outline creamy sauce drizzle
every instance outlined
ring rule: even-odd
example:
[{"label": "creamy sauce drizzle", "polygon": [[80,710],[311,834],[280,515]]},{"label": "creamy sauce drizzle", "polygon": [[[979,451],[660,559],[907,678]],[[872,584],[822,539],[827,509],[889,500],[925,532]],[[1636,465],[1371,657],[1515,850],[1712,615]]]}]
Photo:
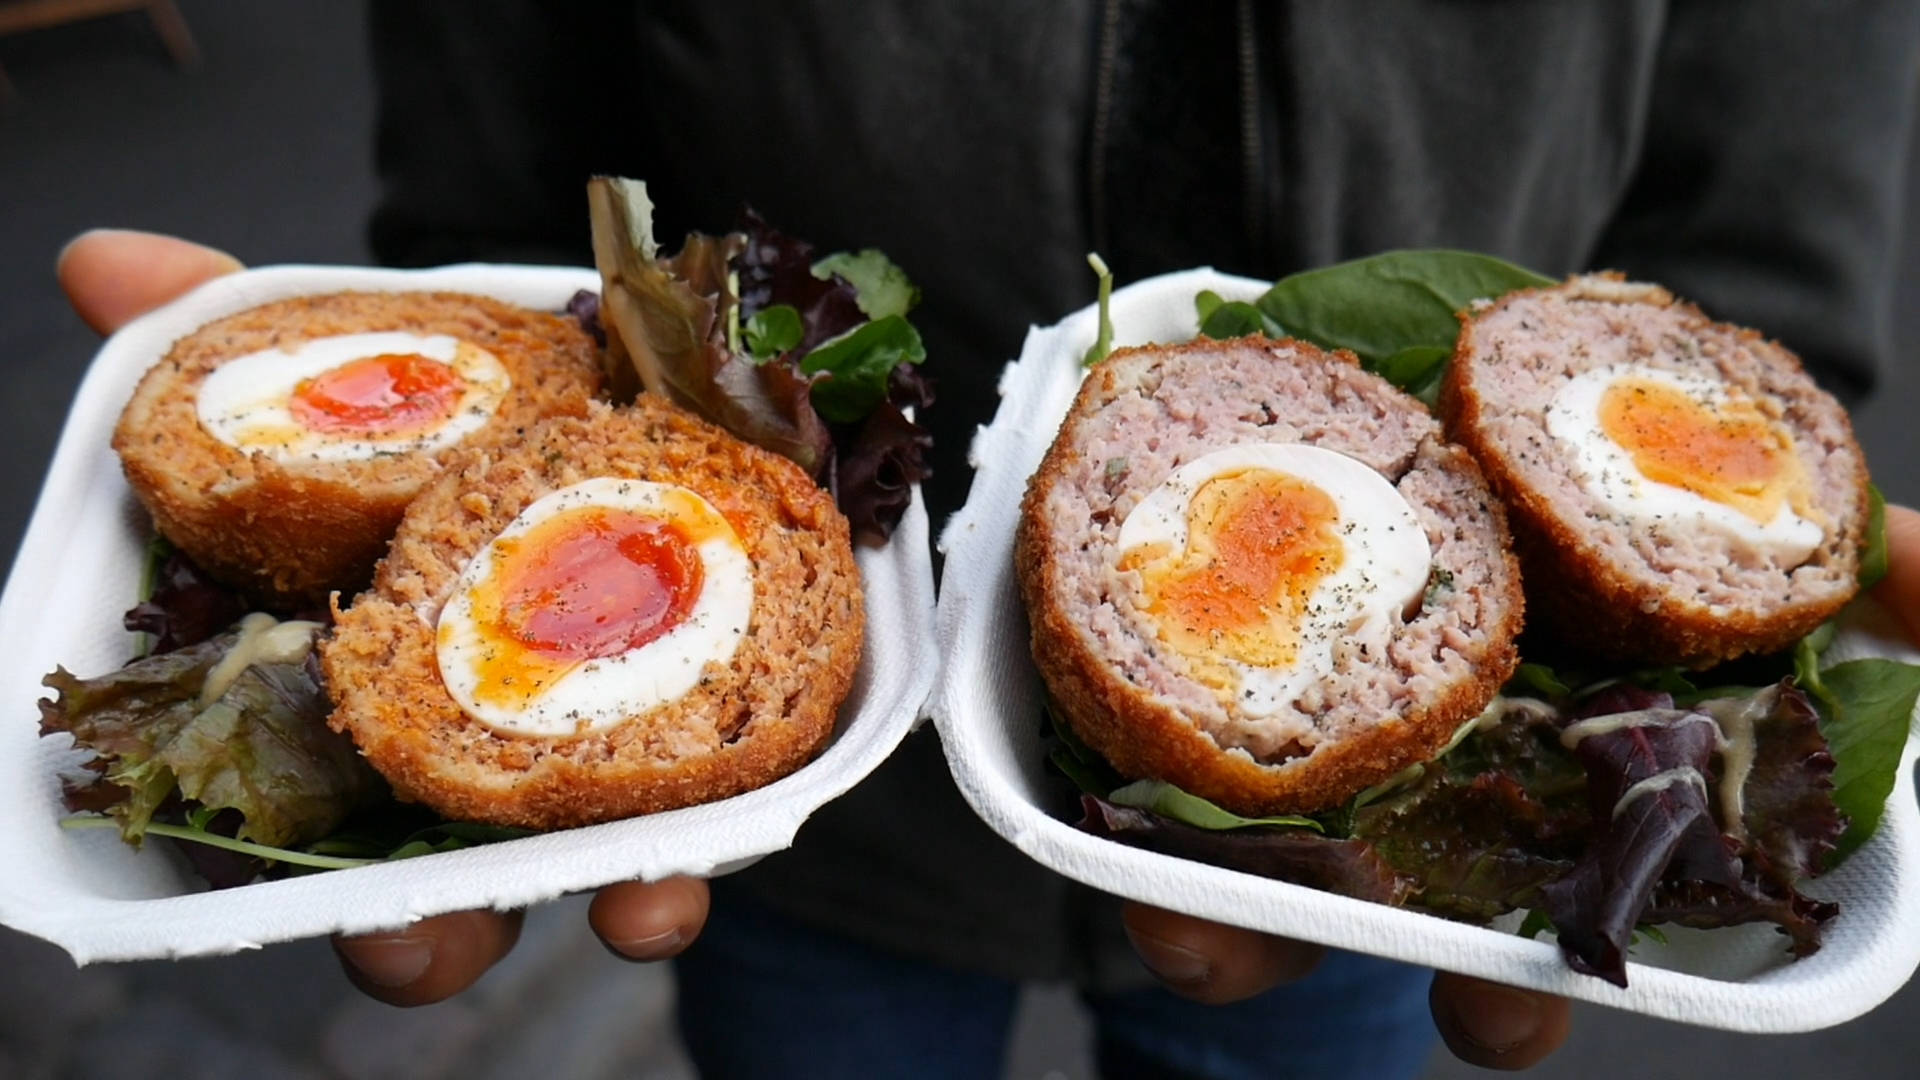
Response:
[{"label": "creamy sauce drizzle", "polygon": [[1779,692],[1777,685],[1743,700],[1719,700],[1702,703],[1702,707],[1710,713],[1721,730],[1722,773],[1719,785],[1719,794],[1727,834],[1744,841],[1744,786],[1755,760],[1757,748],[1754,729],[1756,720],[1772,711],[1777,704]]},{"label": "creamy sauce drizzle", "polygon": [[[1647,709],[1589,718],[1570,725],[1561,732],[1560,741],[1565,748],[1573,751],[1584,738],[1636,727],[1676,727],[1686,723],[1696,722],[1714,724],[1714,718],[1699,712],[1671,709]],[[1722,740],[1716,738],[1716,746]]]},{"label": "creamy sauce drizzle", "polygon": [[269,663],[290,664],[302,662],[311,650],[314,632],[321,626],[318,622],[296,620],[281,622],[266,614],[257,612],[246,615],[239,624],[239,637],[228,651],[208,672],[198,699],[199,706],[204,709],[220,699],[249,666]]},{"label": "creamy sauce drizzle", "polygon": [[1708,797],[1706,781],[1698,770],[1689,765],[1654,774],[1628,787],[1615,803],[1611,817],[1617,820],[1627,807],[1639,798],[1661,792],[1676,784],[1685,783],[1697,786],[1703,798]]}]

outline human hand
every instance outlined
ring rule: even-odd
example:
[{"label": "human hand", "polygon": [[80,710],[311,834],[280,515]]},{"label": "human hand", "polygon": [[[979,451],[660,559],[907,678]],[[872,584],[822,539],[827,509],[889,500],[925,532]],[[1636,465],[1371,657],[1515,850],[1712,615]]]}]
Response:
[{"label": "human hand", "polygon": [[[519,934],[521,915],[517,912],[466,911],[428,918],[392,933],[336,937],[333,945],[350,981],[374,998],[396,1005],[420,1005],[447,999],[475,982],[511,949]],[[242,263],[227,253],[168,236],[120,230],[92,230],[74,239],[58,256],[55,275],[76,313],[94,330],[109,335],[131,320],[182,295],[205,281],[243,269]],[[708,895],[704,881],[682,878],[655,883],[626,882],[602,889],[590,906],[589,923],[612,953],[631,960],[659,960],[677,954],[698,935],[707,915]]]},{"label": "human hand", "polygon": [[[1122,911],[1127,934],[1141,960],[1169,991],[1205,1004],[1226,1004],[1309,975],[1325,953],[1324,947],[1215,923],[1138,903],[1128,903]],[[1428,1000],[1435,1025],[1448,1048],[1463,1061],[1488,1068],[1524,1069],[1547,1057],[1566,1039],[1570,1025],[1570,1006],[1564,998],[1445,972],[1435,973]]]}]

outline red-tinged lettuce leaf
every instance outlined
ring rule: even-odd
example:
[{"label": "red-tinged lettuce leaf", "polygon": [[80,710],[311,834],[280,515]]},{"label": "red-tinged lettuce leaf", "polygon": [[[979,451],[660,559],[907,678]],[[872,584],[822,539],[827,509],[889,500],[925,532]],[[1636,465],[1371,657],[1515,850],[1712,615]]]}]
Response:
[{"label": "red-tinged lettuce leaf", "polygon": [[870,316],[862,309],[858,287],[844,277],[816,274],[812,246],[772,227],[750,209],[743,211],[741,230],[745,244],[737,259],[742,310],[748,316],[776,305],[792,306],[801,318],[802,334],[794,350],[798,356],[865,323]]},{"label": "red-tinged lettuce leaf", "polygon": [[[1620,687],[1602,692],[1638,706],[1638,723],[1586,735],[1573,750],[1588,772],[1589,808],[1598,831],[1572,872],[1542,889],[1545,908],[1557,931],[1562,951],[1572,968],[1626,986],[1625,958],[1631,935],[1662,877],[1679,882],[1700,881],[1737,891],[1742,885],[1742,870],[1713,815],[1705,788],[1719,734],[1717,726],[1705,715],[1671,708],[1669,697]],[[1597,716],[1614,715],[1616,710],[1600,708]]]},{"label": "red-tinged lettuce leaf", "polygon": [[1191,826],[1142,810],[1114,805],[1091,795],[1082,795],[1083,818],[1076,826],[1091,834],[1147,850],[1370,901],[1398,905],[1406,898],[1407,886],[1366,841],[1332,838],[1299,828],[1249,829],[1226,833]]},{"label": "red-tinged lettuce leaf", "polygon": [[124,614],[123,624],[130,632],[150,634],[154,639],[149,652],[163,653],[202,642],[234,624],[249,609],[240,594],[214,581],[186,556],[166,545],[168,550],[153,573],[148,598]]},{"label": "red-tinged lettuce leaf", "polygon": [[577,291],[569,299],[564,311],[576,320],[582,329],[603,349],[607,347],[607,336],[600,320],[600,309],[599,294],[593,290],[582,289]]},{"label": "red-tinged lettuce leaf", "polygon": [[932,444],[931,434],[903,414],[892,402],[882,402],[860,426],[844,454],[836,459],[833,487],[838,505],[847,517],[856,539],[886,541],[911,502],[912,486],[930,474],[924,459]]},{"label": "red-tinged lettuce leaf", "polygon": [[311,660],[295,663],[256,663],[244,669],[214,701],[200,701],[209,674],[241,637],[232,632],[170,653],[149,657],[97,678],[82,680],[61,669],[42,680],[57,696],[41,700],[42,735],[64,732],[96,757],[97,782],[121,788],[125,798],[112,809],[128,842],[138,843],[156,812],[178,797],[214,812],[231,808],[243,817],[235,835],[250,841],[284,848],[324,836],[380,784],[345,737],[326,728],[330,705]]},{"label": "red-tinged lettuce leaf", "polygon": [[1483,921],[1517,908],[1537,906],[1540,887],[1566,873],[1579,855],[1589,825],[1584,772],[1558,742],[1558,729],[1549,710],[1511,709],[1500,723],[1471,734],[1442,759],[1425,766],[1418,781],[1357,810],[1350,835],[1373,843],[1383,857],[1413,888],[1408,905],[1451,917]]},{"label": "red-tinged lettuce leaf", "polygon": [[735,349],[728,330],[740,314],[731,282],[731,263],[748,245],[740,233],[715,238],[694,233],[673,259],[658,259],[645,185],[633,181],[597,176],[588,185],[596,266],[602,275],[601,320],[608,334],[608,357],[616,370],[630,364],[645,389],[663,396],[752,443],[787,457],[818,478],[829,461],[830,435],[807,396],[810,380],[785,363],[756,363],[750,354]]},{"label": "red-tinged lettuce leaf", "polygon": [[[1846,818],[1834,801],[1832,777],[1836,766],[1810,700],[1789,680],[1742,697],[1703,702],[1697,707],[1711,715],[1730,739],[1750,725],[1754,751],[1751,767],[1740,790],[1741,853],[1758,876],[1790,891],[1801,880],[1822,873],[1847,826]],[[1718,807],[1723,826],[1728,822],[1728,808],[1724,802]],[[1727,766],[1723,755],[1721,775]]]}]

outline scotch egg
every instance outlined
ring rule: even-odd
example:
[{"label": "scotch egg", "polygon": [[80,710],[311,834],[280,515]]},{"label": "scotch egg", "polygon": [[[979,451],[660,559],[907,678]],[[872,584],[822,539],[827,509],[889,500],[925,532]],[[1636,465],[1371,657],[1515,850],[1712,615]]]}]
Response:
[{"label": "scotch egg", "polygon": [[1546,431],[1569,447],[1580,485],[1628,523],[1654,529],[1710,529],[1779,566],[1796,567],[1818,548],[1824,535],[1791,434],[1752,399],[1711,375],[1618,363],[1578,373],[1555,393],[1545,412]]},{"label": "scotch egg", "polygon": [[260,453],[282,463],[349,461],[408,451],[434,451],[451,445],[485,426],[511,389],[512,379],[497,357],[483,348],[449,335],[393,331],[324,336],[238,356],[212,371],[201,385],[195,406],[199,422],[215,439],[242,452]]},{"label": "scotch egg", "polygon": [[1186,658],[1196,677],[1250,716],[1270,716],[1333,672],[1337,645],[1382,652],[1393,629],[1422,597],[1430,574],[1431,549],[1424,531],[1408,502],[1378,472],[1340,452],[1303,444],[1257,444],[1214,451],[1178,468],[1131,509],[1119,532],[1117,568],[1131,580],[1137,608],[1162,643]]},{"label": "scotch egg", "polygon": [[635,479],[593,478],[537,499],[469,561],[436,625],[436,660],[446,689],[468,715],[502,735],[573,736],[621,722],[679,698],[699,682],[708,664],[727,665],[744,639],[753,613],[753,568],[740,538],[724,516],[700,495],[684,487]]},{"label": "scotch egg", "polygon": [[864,639],[864,608],[847,522],[828,493],[793,461],[745,443],[649,393],[625,408],[591,405],[585,415],[538,422],[512,443],[453,451],[444,474],[410,505],[372,586],[336,615],[332,634],[318,645],[337,730],[345,731],[400,798],[421,803],[450,819],[533,828],[574,826],[712,801],[768,784],[805,764],[826,746],[853,682]]},{"label": "scotch egg", "polygon": [[1695,667],[1785,649],[1836,614],[1857,593],[1869,507],[1867,467],[1843,406],[1819,387],[1789,350],[1752,329],[1713,320],[1659,286],[1597,273],[1554,286],[1515,292],[1462,313],[1460,334],[1438,398],[1447,434],[1474,454],[1507,511],[1524,568],[1529,613],[1543,632],[1574,652],[1622,662]]},{"label": "scotch egg", "polygon": [[1012,554],[1031,630],[1031,652],[1053,716],[1126,779],[1161,779],[1241,814],[1308,812],[1332,806],[1438,752],[1461,724],[1478,714],[1514,669],[1521,610],[1518,575],[1503,517],[1472,458],[1440,438],[1439,423],[1421,402],[1360,367],[1353,356],[1295,340],[1246,339],[1118,349],[1090,370],[1026,491]]}]

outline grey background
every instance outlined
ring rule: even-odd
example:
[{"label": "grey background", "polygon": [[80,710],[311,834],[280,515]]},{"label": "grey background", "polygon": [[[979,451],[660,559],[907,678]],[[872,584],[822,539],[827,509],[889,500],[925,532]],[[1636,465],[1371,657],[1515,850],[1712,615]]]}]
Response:
[{"label": "grey background", "polygon": [[[20,96],[0,113],[0,340],[7,372],[0,380],[0,558],[9,566],[71,396],[97,341],[67,309],[50,272],[59,247],[84,227],[111,225],[167,231],[213,243],[249,262],[366,263],[362,224],[375,195],[370,159],[371,93],[359,2],[181,0],[206,59],[194,72],[174,71],[142,18],[122,15],[0,40],[0,60]],[[585,931],[584,903],[576,898],[533,911],[519,950],[471,992],[443,1005],[403,1012],[378,1005],[347,989],[324,942],[306,941],[231,958],[76,969],[57,948],[0,929],[0,1078],[74,1076],[345,1077],[690,1076],[670,1031],[671,981],[666,969],[633,967],[611,959]],[[1920,1056],[1920,990],[1910,987],[1868,1017],[1829,1031],[1793,1037],[1731,1036],[1579,1005],[1573,1039],[1538,1073],[1549,1077],[1911,1075]],[[1920,501],[1920,432],[1907,405],[1920,382],[1920,316],[1904,302],[1920,283],[1920,215],[1911,215],[1899,276],[1896,362],[1881,393],[1855,416],[1881,486],[1897,501]],[[1089,1077],[1085,1022],[1065,989],[1034,987],[1022,1008],[1007,1071],[1011,1077]],[[1431,1077],[1475,1074],[1437,1051]]]}]

